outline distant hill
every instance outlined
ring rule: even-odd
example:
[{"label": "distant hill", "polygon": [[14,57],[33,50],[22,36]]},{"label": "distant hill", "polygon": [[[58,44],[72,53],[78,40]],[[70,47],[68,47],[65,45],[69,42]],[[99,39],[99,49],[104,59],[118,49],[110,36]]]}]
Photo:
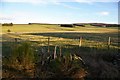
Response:
[{"label": "distant hill", "polygon": [[57,24],[43,23],[27,23],[30,25],[58,25],[62,27],[67,27],[65,26],[69,27],[80,26],[85,27],[85,25],[88,25],[100,27],[120,27],[120,24],[114,24],[100,23],[80,23],[66,24]]}]

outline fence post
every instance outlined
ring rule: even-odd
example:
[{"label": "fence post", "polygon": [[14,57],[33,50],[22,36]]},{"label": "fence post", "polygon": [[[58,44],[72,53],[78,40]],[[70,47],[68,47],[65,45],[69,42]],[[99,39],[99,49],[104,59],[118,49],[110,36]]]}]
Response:
[{"label": "fence post", "polygon": [[48,54],[50,50],[49,49],[50,41],[50,37],[48,37]]},{"label": "fence post", "polygon": [[17,38],[15,38],[15,42],[17,42]]},{"label": "fence post", "polygon": [[108,49],[109,49],[111,42],[111,37],[109,37],[108,40]]},{"label": "fence post", "polygon": [[80,37],[79,42],[79,47],[83,46],[82,45],[82,37]]},{"label": "fence post", "polygon": [[60,58],[62,54],[61,47],[61,46],[59,46],[60,52]]},{"label": "fence post", "polygon": [[57,57],[56,52],[57,45],[56,47],[55,45],[54,53],[54,57],[53,55],[54,59]]},{"label": "fence post", "polygon": [[108,45],[112,44],[111,43],[111,37],[109,37],[108,41]]}]

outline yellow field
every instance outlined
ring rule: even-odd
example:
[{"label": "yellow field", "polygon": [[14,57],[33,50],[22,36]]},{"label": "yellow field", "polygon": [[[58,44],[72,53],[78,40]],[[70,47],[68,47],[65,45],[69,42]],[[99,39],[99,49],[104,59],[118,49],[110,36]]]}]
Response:
[{"label": "yellow field", "polygon": [[[100,27],[90,26],[83,27],[77,26],[73,28],[63,27],[61,27],[57,25],[29,25],[25,24],[27,25],[21,25],[7,26],[3,26],[2,29],[2,34],[5,34],[2,36],[4,37],[4,35],[8,35],[6,36],[11,38],[15,39],[13,38],[18,38],[23,40],[34,41],[39,43],[39,45],[47,45],[47,38],[50,36],[51,37],[50,42],[51,40],[50,45],[79,45],[79,38],[82,37],[83,37],[82,44],[83,46],[102,47],[106,47],[108,39],[108,37],[111,37],[112,45],[114,47],[118,47],[117,42],[118,44],[118,29],[116,28],[104,28]],[[7,42],[9,38],[5,39],[3,38],[2,42],[7,40]],[[9,29],[12,32],[8,32]]]},{"label": "yellow field", "polygon": [[70,28],[60,27],[57,25],[29,25],[25,24],[27,25],[21,25],[7,26],[3,26],[2,29],[2,33],[7,33],[8,28],[11,32],[24,33],[31,33],[46,32],[78,32],[93,33],[99,33],[112,32],[116,32],[119,30],[116,28],[103,28],[99,27],[89,26],[83,27],[77,26],[74,28]]}]

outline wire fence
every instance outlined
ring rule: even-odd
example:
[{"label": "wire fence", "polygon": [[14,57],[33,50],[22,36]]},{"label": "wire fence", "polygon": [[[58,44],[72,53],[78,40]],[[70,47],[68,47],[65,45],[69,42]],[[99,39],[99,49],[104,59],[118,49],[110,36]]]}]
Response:
[{"label": "wire fence", "polygon": [[112,47],[110,46],[118,48],[119,46],[118,47],[118,42],[116,38],[116,40],[111,37],[104,37],[104,39],[100,39],[102,38],[97,36],[95,39],[93,35],[93,38],[92,36],[88,38],[89,37],[83,36],[80,35],[79,37],[75,38],[68,38],[60,37],[46,36],[36,35],[38,36],[32,35],[24,35],[17,33],[10,33],[6,35],[3,35],[3,37],[5,37],[3,40],[11,42],[22,42],[27,41],[39,44],[39,46],[49,46],[47,47],[54,46],[71,46],[86,47],[84,46],[91,47],[95,47],[102,48],[102,47],[106,48],[104,47],[108,48]]}]

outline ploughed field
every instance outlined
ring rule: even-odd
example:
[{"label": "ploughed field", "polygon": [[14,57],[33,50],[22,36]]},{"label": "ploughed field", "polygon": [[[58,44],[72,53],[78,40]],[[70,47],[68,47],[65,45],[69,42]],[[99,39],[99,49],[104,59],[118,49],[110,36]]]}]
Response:
[{"label": "ploughed field", "polygon": [[2,29],[2,40],[1,42],[3,43],[2,47],[3,69],[2,74],[3,72],[3,78],[58,78],[56,77],[65,78],[73,78],[71,79],[79,78],[87,80],[87,79],[92,78],[110,78],[112,79],[119,78],[120,74],[120,55],[118,51],[120,49],[118,43],[119,43],[118,36],[118,28],[110,27],[112,28],[99,27],[86,25],[85,27],[77,26],[73,28],[65,27],[61,27],[57,25],[37,25],[33,24],[35,25],[23,25],[3,26]]}]

